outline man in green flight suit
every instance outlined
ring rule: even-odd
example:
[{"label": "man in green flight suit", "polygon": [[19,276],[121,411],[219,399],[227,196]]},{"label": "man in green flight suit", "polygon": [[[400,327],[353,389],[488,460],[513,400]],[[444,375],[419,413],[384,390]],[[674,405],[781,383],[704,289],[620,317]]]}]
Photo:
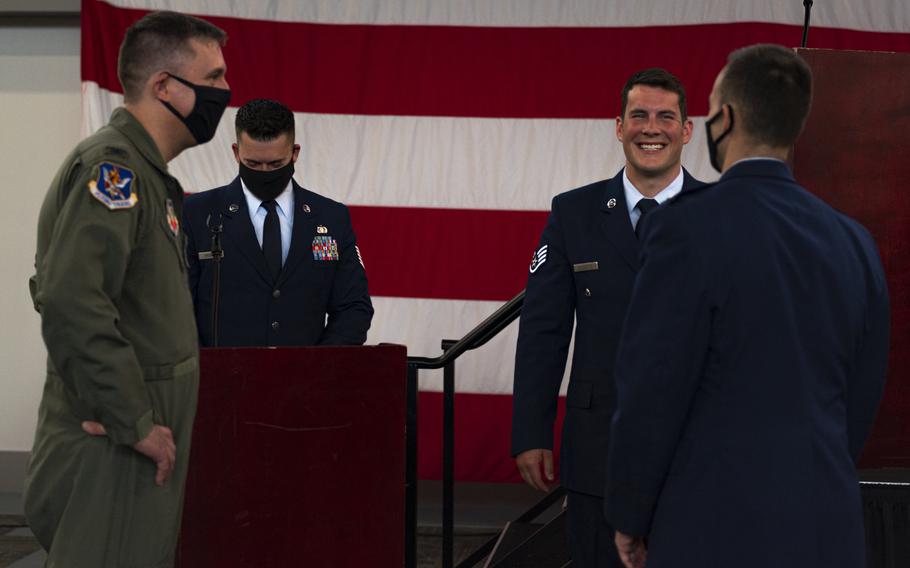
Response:
[{"label": "man in green flight suit", "polygon": [[224,31],[200,19],[171,12],[155,12],[146,16],[127,29],[119,54],[118,73],[124,92],[124,107],[114,110],[108,125],[79,144],[60,167],[40,210],[35,275],[31,281],[32,298],[42,320],[42,332],[49,356],[36,436],[26,478],[25,511],[31,529],[48,552],[48,567],[117,568],[172,567],[179,528],[198,383],[198,349],[191,297],[188,288],[182,226],[183,189],[165,165],[185,149],[211,140],[230,97],[221,48],[227,39]]}]

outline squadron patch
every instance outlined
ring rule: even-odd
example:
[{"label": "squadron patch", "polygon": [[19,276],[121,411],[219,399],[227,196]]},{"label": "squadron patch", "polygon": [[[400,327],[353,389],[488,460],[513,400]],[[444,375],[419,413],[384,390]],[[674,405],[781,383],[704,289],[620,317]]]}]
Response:
[{"label": "squadron patch", "polygon": [[529,268],[530,273],[535,273],[540,266],[546,262],[547,256],[548,246],[549,245],[545,244],[538,249],[534,254]]},{"label": "squadron patch", "polygon": [[173,202],[169,197],[166,201],[166,214],[168,226],[174,236],[177,236],[179,233],[179,221],[175,213]]},{"label": "squadron patch", "polygon": [[132,187],[136,176],[130,169],[108,162],[102,162],[99,167],[99,177],[88,182],[88,189],[93,196],[111,210],[128,209],[136,205],[139,197]]},{"label": "squadron patch", "polygon": [[338,260],[339,256],[337,242],[330,236],[315,236],[312,242],[312,249],[314,260],[321,261],[334,260]]}]

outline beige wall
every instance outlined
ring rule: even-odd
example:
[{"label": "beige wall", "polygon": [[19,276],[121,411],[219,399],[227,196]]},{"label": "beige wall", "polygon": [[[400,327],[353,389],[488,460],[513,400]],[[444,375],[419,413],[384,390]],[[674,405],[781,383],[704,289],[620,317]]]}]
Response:
[{"label": "beige wall", "polygon": [[38,211],[48,185],[60,163],[79,138],[81,99],[79,60],[79,28],[74,26],[62,27],[6,24],[0,19],[0,190],[2,197],[0,204],[0,451],[30,451],[43,379],[45,352],[39,330],[39,319],[31,306],[27,283],[33,269],[35,245],[35,228]]}]

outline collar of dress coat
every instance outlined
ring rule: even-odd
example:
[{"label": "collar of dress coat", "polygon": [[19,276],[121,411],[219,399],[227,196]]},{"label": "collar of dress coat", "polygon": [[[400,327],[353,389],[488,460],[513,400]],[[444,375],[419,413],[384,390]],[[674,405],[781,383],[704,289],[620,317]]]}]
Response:
[{"label": "collar of dress coat", "polygon": [[777,158],[765,156],[755,156],[751,157],[743,158],[735,162],[728,167],[727,170],[737,165],[745,162],[763,160],[769,160],[780,163],[785,164],[787,163]]},{"label": "collar of dress coat", "polygon": [[[293,180],[291,180],[283,191],[275,200],[279,210],[285,218],[290,218],[293,208],[294,203],[293,190]],[[262,203],[262,200],[256,197],[247,187],[241,178],[241,185],[251,219],[256,216],[258,210]]]},{"label": "collar of dress coat", "polygon": [[[638,212],[635,208],[639,201],[645,198],[630,181],[624,167],[623,172],[623,182],[624,194],[628,211],[631,217]],[[683,168],[680,168],[679,174],[664,188],[653,197],[659,204],[663,204],[664,202],[678,194],[682,190],[684,178],[684,173]]]}]

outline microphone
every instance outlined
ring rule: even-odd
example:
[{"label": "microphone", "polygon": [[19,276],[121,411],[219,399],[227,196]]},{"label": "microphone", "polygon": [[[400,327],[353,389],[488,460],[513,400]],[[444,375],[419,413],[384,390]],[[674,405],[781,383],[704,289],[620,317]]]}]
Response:
[{"label": "microphone", "polygon": [[212,347],[218,347],[218,322],[220,291],[221,261],[223,257],[223,250],[221,240],[221,236],[223,232],[223,217],[219,212],[216,224],[212,222],[212,216],[210,213],[206,220],[206,224],[211,233],[211,252],[213,276],[212,287],[211,340]]},{"label": "microphone", "polygon": [[811,9],[813,5],[813,0],[804,0],[803,2],[805,9],[805,15],[803,32],[801,48],[806,48],[807,46],[808,34],[810,22]]}]

